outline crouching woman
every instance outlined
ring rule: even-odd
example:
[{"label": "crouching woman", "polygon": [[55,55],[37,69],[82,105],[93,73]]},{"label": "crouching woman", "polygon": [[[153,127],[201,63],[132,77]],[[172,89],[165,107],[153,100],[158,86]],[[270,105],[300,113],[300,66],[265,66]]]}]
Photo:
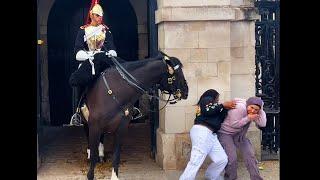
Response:
[{"label": "crouching woman", "polygon": [[199,111],[197,113],[194,124],[190,131],[190,134],[192,146],[190,160],[187,165],[183,173],[178,180],[194,180],[198,171],[205,159],[208,154],[213,162],[208,166],[205,175],[206,179],[214,180],[219,179],[221,173],[224,169],[227,164],[228,158],[217,137],[217,132],[220,128],[223,121],[227,114],[228,109],[231,109],[235,107],[235,102],[231,101],[225,102],[223,104],[219,104],[219,94],[216,90],[210,89],[203,93],[198,102]]}]

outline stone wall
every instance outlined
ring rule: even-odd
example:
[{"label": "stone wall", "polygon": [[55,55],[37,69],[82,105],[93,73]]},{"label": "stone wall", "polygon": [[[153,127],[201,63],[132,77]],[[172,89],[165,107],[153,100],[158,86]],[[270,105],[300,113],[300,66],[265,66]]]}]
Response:
[{"label": "stone wall", "polygon": [[[191,145],[189,135],[189,131],[193,124],[195,113],[195,104],[203,92],[210,88],[215,89],[220,93],[220,102],[236,97],[241,97],[246,98],[254,95],[254,58],[255,52],[254,45],[255,41],[254,34],[254,20],[258,17],[253,6],[253,1],[207,0],[158,0],[158,9],[156,12],[156,22],[158,25],[158,40],[159,48],[169,55],[178,57],[184,65],[184,73],[189,86],[189,96],[187,100],[184,100],[174,105],[169,105],[160,112],[160,126],[157,132],[157,155],[156,159],[163,169],[183,169],[188,161],[190,156]],[[260,158],[260,132],[253,127],[250,127],[248,134],[257,150],[257,157]],[[160,101],[160,107],[165,105]]]}]

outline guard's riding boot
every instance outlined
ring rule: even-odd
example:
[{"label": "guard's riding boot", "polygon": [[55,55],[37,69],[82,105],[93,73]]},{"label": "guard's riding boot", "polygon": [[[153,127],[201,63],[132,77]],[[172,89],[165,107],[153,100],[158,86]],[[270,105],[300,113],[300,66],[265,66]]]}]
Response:
[{"label": "guard's riding boot", "polygon": [[73,89],[75,101],[74,107],[76,108],[76,112],[74,114],[71,118],[70,123],[70,125],[77,126],[83,126],[82,121],[80,113],[81,113],[80,110],[80,106],[79,102],[81,99],[80,100],[81,94],[81,87],[77,86],[78,87],[73,87]]}]

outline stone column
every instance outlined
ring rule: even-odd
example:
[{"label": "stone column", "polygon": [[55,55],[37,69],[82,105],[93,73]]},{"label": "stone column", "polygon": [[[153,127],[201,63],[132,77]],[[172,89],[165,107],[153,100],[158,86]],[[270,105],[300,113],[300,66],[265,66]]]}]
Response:
[{"label": "stone column", "polygon": [[50,111],[49,96],[48,65],[48,56],[47,35],[47,23],[50,10],[55,1],[56,0],[39,0],[38,5],[38,11],[40,30],[40,39],[43,40],[43,44],[41,45],[39,51],[40,51],[39,58],[40,62],[41,60],[41,91],[42,89],[41,96],[41,115],[42,119],[45,124],[50,124]]},{"label": "stone column", "polygon": [[[244,98],[248,98],[255,95],[255,20],[259,18],[258,13],[252,8],[254,4],[253,0],[231,0],[231,5],[239,8],[237,12],[238,21],[237,19],[231,22],[230,45],[231,63],[231,98],[239,97]],[[256,128],[254,123],[252,123],[248,131],[247,136],[250,140],[254,147],[256,156],[259,161],[261,160],[261,131],[257,128]],[[241,156],[239,156],[241,161]]]},{"label": "stone column", "polygon": [[148,54],[148,34],[147,23],[148,25],[147,16],[147,0],[141,0],[137,1],[133,0],[129,0],[131,4],[135,11],[137,18],[137,24],[139,45],[138,54],[139,59],[144,59]]},{"label": "stone column", "polygon": [[41,115],[42,119],[45,124],[50,124],[50,112],[49,93],[49,89],[48,70],[48,55],[47,36],[47,24],[40,24],[40,38],[43,42],[42,46],[41,44],[40,47],[40,52],[39,59],[41,62],[41,109]]},{"label": "stone column", "polygon": [[38,137],[38,133],[37,135],[37,171],[39,169],[41,162],[40,163],[39,149]]},{"label": "stone column", "polygon": [[[222,102],[238,95],[245,98],[254,95],[254,72],[252,68],[254,64],[254,21],[256,14],[253,8],[253,4],[248,1],[234,1],[226,0],[158,0],[158,9],[156,12],[156,22],[158,25],[158,36],[159,48],[169,55],[174,56],[180,59],[184,66],[184,73],[189,86],[189,96],[187,100],[183,100],[174,105],[169,105],[160,112],[160,126],[157,132],[157,161],[163,169],[183,169],[188,161],[190,156],[191,143],[190,142],[189,131],[193,124],[195,116],[195,105],[201,94],[206,90],[211,88],[217,90],[220,94],[220,101]],[[242,61],[234,58],[234,54],[237,50],[243,53]],[[164,105],[160,101],[160,108]],[[253,133],[255,137],[258,137],[257,133]],[[251,68],[251,72],[246,70]]]}]

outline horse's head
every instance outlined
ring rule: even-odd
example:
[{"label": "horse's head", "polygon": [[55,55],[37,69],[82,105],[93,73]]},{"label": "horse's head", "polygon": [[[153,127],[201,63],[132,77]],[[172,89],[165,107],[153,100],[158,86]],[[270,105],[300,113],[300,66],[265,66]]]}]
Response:
[{"label": "horse's head", "polygon": [[167,64],[167,69],[168,69],[166,74],[162,79],[160,83],[160,90],[162,91],[166,91],[170,94],[173,94],[175,99],[181,100],[179,99],[183,98],[181,99],[187,99],[188,95],[188,87],[187,82],[185,79],[182,69],[183,66],[179,59],[175,57],[171,57],[161,52],[162,53],[164,62]]}]

